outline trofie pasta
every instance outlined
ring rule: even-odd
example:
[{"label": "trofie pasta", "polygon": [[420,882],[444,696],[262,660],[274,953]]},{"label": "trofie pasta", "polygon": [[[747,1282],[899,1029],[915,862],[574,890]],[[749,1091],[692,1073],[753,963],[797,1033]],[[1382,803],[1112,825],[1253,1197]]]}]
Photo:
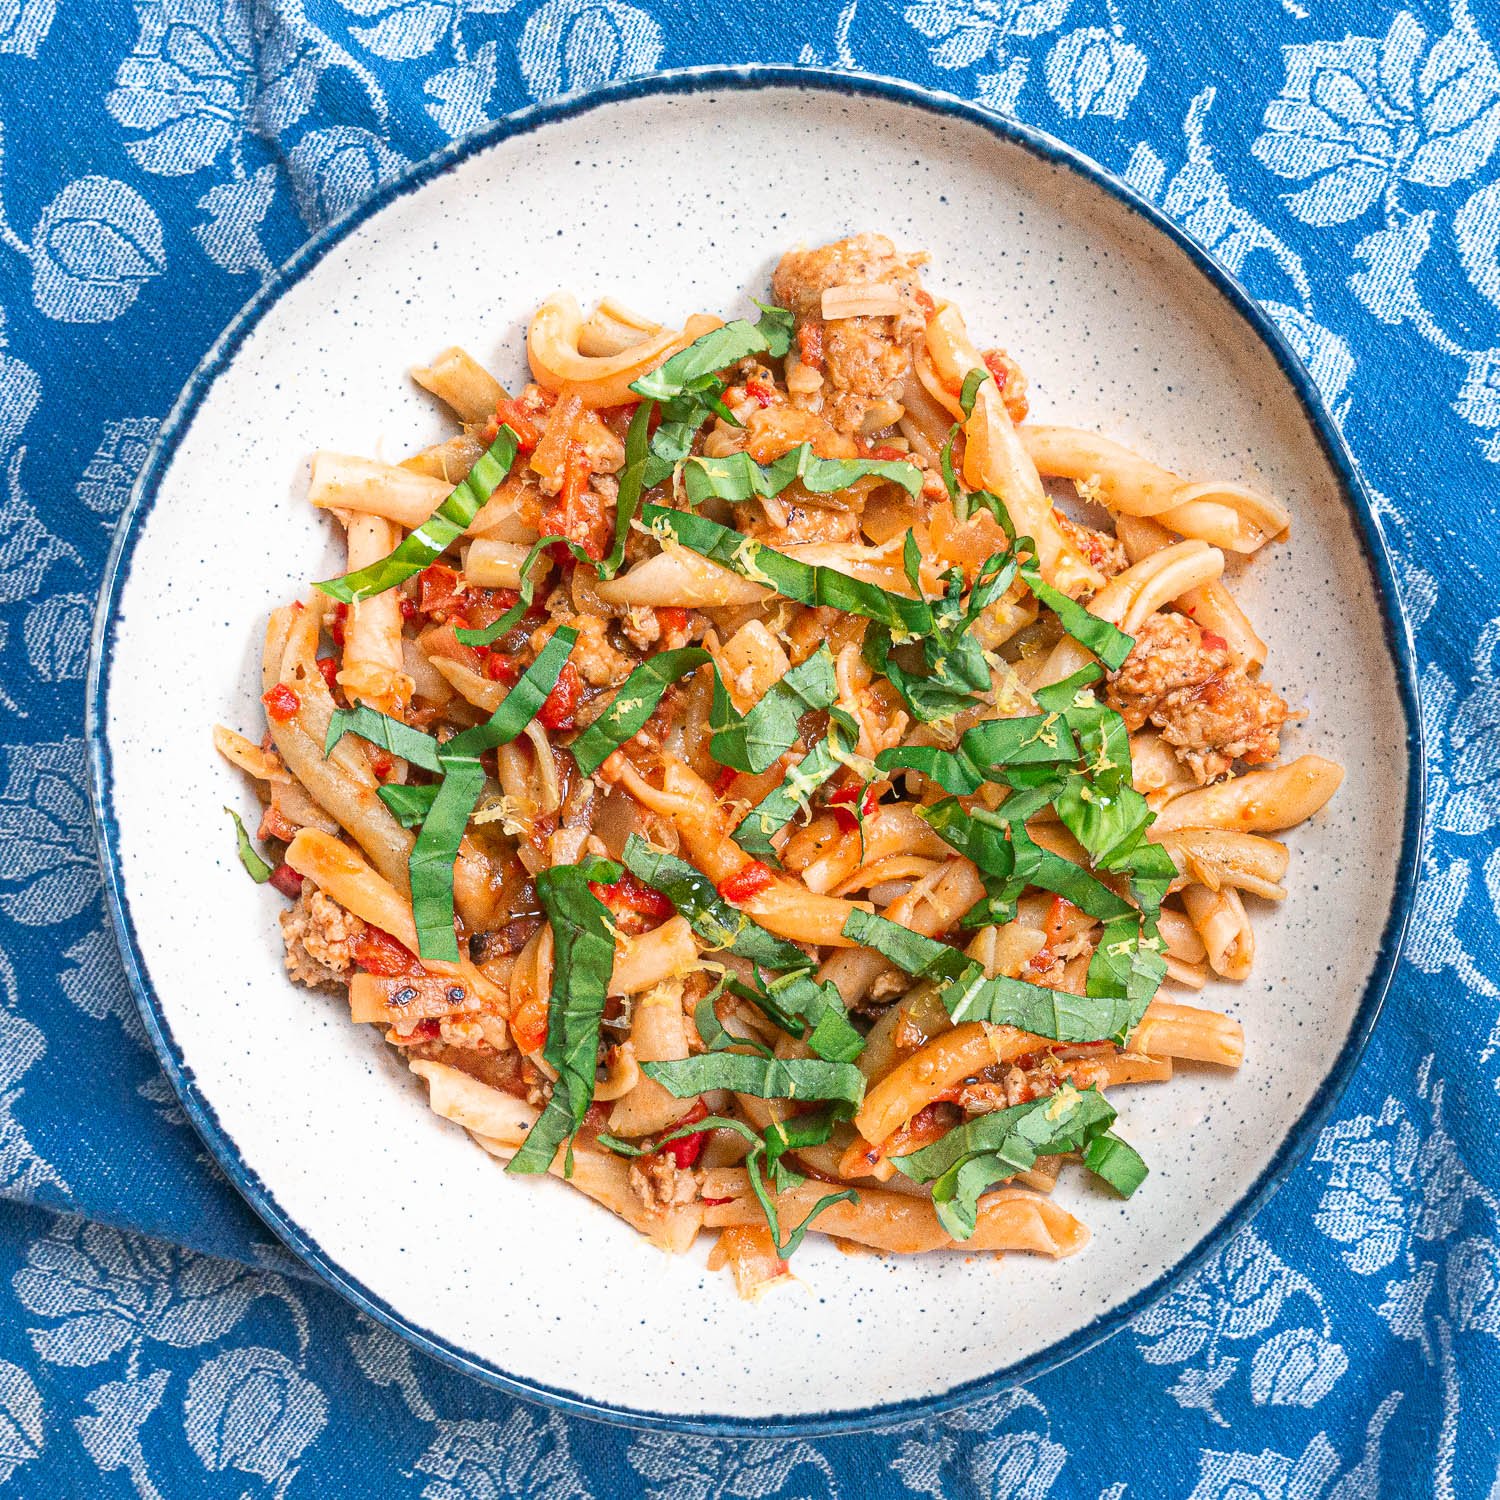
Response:
[{"label": "trofie pasta", "polygon": [[265,633],[263,739],[216,727],[215,744],[257,787],[265,859],[233,813],[244,868],[289,898],[280,920],[292,979],[346,994],[353,1020],[378,1025],[428,1087],[431,1106],[518,1174],[557,1174],[673,1252],[709,1231],[743,1295],[775,1283],[808,1230],[889,1253],[977,1248],[1071,1255],[1088,1231],[1047,1194],[1070,1162],[1129,1197],[1148,1168],[1116,1128],[1115,1088],[1170,1079],[1177,1061],[1237,1067],[1245,1050],[1239,1023],[1190,1002],[1211,978],[1243,979],[1253,968],[1259,903],[1282,901],[1294,851],[1273,836],[1318,813],[1342,771],[1312,753],[1274,766],[1291,712],[1262,674],[1267,650],[1226,584],[1225,553],[1249,554],[1287,534],[1288,511],[1240,484],[1178,475],[1099,435],[1030,422],[1024,375],[1002,351],[976,349],[958,310],[922,289],[921,262],[876,234],[785,255],[755,318],[695,317],[679,330],[607,301],[588,318],[564,292],[542,304],[526,338],[532,379],[513,396],[461,349],[444,350],[414,377],[452,410],[460,432],[397,466],[330,452],[315,456],[310,495],[347,537],[347,571],[272,613]]}]

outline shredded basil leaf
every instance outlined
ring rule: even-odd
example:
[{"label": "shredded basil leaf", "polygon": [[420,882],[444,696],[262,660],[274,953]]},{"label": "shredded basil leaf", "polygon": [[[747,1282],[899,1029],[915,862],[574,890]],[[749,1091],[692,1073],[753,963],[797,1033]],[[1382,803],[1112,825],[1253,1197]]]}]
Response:
[{"label": "shredded basil leaf", "polygon": [[881,771],[909,769],[918,771],[955,796],[972,796],[985,781],[996,780],[1001,769],[1014,766],[1051,765],[1076,760],[1079,751],[1063,716],[1053,713],[985,721],[967,730],[952,751],[930,746],[898,746],[879,753],[874,764]]},{"label": "shredded basil leaf", "polygon": [[1092,662],[1058,683],[1034,690],[1033,696],[1038,705],[1048,712],[1062,712],[1071,707],[1077,706],[1078,695],[1104,676],[1104,670],[1098,662]]},{"label": "shredded basil leaf", "polygon": [[1132,906],[1079,865],[1039,846],[1032,840],[1023,823],[1004,819],[983,809],[968,811],[955,799],[949,798],[917,810],[919,814],[949,845],[975,863],[983,875],[1007,880],[1015,879],[1063,897],[1092,917],[1104,922],[1136,914]]},{"label": "shredded basil leaf", "polygon": [[845,490],[861,479],[872,476],[897,484],[911,496],[919,492],[924,478],[918,466],[902,461],[854,459],[827,459],[816,456],[810,442],[803,442],[769,465],[758,464],[743,450],[721,458],[693,457],[686,461],[683,478],[689,503],[697,506],[714,497],[732,503],[779,495],[796,481],[811,493],[826,494]]},{"label": "shredded basil leaf", "polygon": [[365,705],[360,705],[353,709],[335,709],[331,716],[324,747],[325,760],[345,735],[353,734],[423,769],[434,772],[441,771],[438,742],[430,735]]},{"label": "shredded basil leaf", "polygon": [[781,1234],[779,1218],[773,1198],[767,1190],[759,1165],[760,1157],[753,1153],[747,1160],[746,1165],[752,1188],[767,1220],[776,1254],[782,1260],[788,1260],[800,1246],[813,1223],[825,1210],[841,1202],[859,1203],[859,1195],[853,1188],[825,1194],[815,1203],[801,1223],[783,1240]]},{"label": "shredded basil leaf", "polygon": [[797,742],[799,717],[808,712],[826,709],[835,701],[838,692],[832,655],[825,641],[810,657],[791,669],[746,712],[715,729],[710,741],[710,751],[720,764],[755,774],[764,771]]},{"label": "shredded basil leaf", "polygon": [[[875,670],[886,676],[918,719],[928,723],[971,708],[977,696],[991,688],[991,666],[974,628],[981,615],[1009,588],[1016,575],[1016,560],[1002,552],[988,558],[980,569],[965,601],[963,574],[956,568],[944,573],[945,593],[931,602],[932,628],[908,649],[922,661],[922,671],[910,670],[892,653],[892,637],[886,628],[876,623],[867,631],[864,648],[865,661]],[[908,531],[904,553],[907,575],[921,597],[920,560],[913,532]]]},{"label": "shredded basil leaf", "polygon": [[699,394],[712,385],[719,385],[713,400],[723,393],[716,373],[753,354],[768,354],[775,358],[783,357],[789,349],[792,323],[789,311],[775,307],[763,307],[763,315],[755,324],[739,318],[707,333],[631,384],[630,389],[641,397],[664,402],[689,394]]},{"label": "shredded basil leaf", "polygon": [[844,935],[881,954],[909,974],[938,982],[940,998],[955,1024],[971,1020],[1011,1026],[1049,1039],[1072,1044],[1110,1039],[1122,1043],[1131,1023],[1129,1005],[1122,999],[1107,995],[1082,997],[1005,976],[986,977],[981,966],[955,948],[917,934],[886,919],[856,910],[844,923]]},{"label": "shredded basil leaf", "polygon": [[853,1062],[864,1049],[865,1039],[849,1020],[841,995],[831,981],[816,982],[806,971],[794,971],[751,986],[730,978],[728,988],[738,997],[755,1005],[783,1030],[805,1041],[819,1057],[836,1062]]},{"label": "shredded basil leaf", "polygon": [[383,559],[339,578],[318,582],[315,587],[343,603],[352,603],[378,595],[428,566],[462,535],[510,471],[518,451],[518,438],[510,426],[502,426],[493,443],[475,462],[471,470],[434,512]]},{"label": "shredded basil leaf", "polygon": [[479,756],[520,736],[553,689],[578,637],[573,629],[560,626],[488,721],[458,734],[437,749],[443,777],[409,857],[413,909],[421,958],[457,962],[459,954],[454,927],[453,878],[460,844],[487,778]]},{"label": "shredded basil leaf", "polygon": [[595,1135],[598,1143],[615,1154],[635,1159],[655,1154],[668,1144],[705,1131],[722,1128],[733,1129],[754,1143],[758,1143],[760,1138],[744,1122],[725,1116],[708,1115],[700,1119],[674,1129],[667,1134],[656,1136],[649,1145],[637,1145],[602,1130]]},{"label": "shredded basil leaf", "polygon": [[765,1099],[836,1100],[855,1105],[863,1100],[866,1079],[854,1064],[817,1059],[768,1057],[750,1052],[721,1051],[701,1053],[681,1060],[640,1063],[641,1071],[664,1087],[674,1098],[693,1097],[713,1089],[727,1089]]},{"label": "shredded basil leaf", "polygon": [[1084,1164],[1087,1169],[1109,1184],[1124,1198],[1129,1198],[1149,1174],[1149,1169],[1139,1154],[1122,1139],[1110,1130],[1090,1140],[1084,1151]]},{"label": "shredded basil leaf", "polygon": [[590,859],[573,866],[556,866],[537,873],[536,890],[553,932],[555,956],[548,1015],[548,1035],[542,1056],[558,1074],[546,1106],[506,1169],[516,1173],[546,1173],[564,1141],[570,1142],[565,1174],[572,1175],[571,1139],[582,1123],[594,1094],[600,1030],[614,958],[614,937],[607,907],[589,890],[589,882],[609,884],[621,878],[620,866],[609,861]]},{"label": "shredded basil leaf", "polygon": [[713,657],[701,647],[686,647],[656,654],[632,670],[605,711],[575,738],[569,747],[583,774],[590,775],[602,765],[608,756],[635,736],[655,711],[668,687],[704,666],[713,666]]},{"label": "shredded basil leaf", "polygon": [[913,931],[888,919],[856,908],[848,914],[842,930],[844,936],[879,953],[909,975],[943,981],[958,979],[969,969],[979,967],[958,949]]},{"label": "shredded basil leaf", "polygon": [[661,536],[670,537],[695,552],[787,598],[808,605],[833,607],[847,613],[878,620],[889,626],[896,643],[918,639],[932,628],[932,611],[927,601],[896,594],[826,566],[803,563],[706,517],[649,504],[641,512],[648,527]]},{"label": "shredded basil leaf", "polygon": [[826,737],[812,747],[798,763],[788,768],[782,781],[762,798],[733,830],[731,836],[746,852],[772,863],[779,863],[771,839],[798,813],[808,811],[810,795],[824,784],[846,760],[858,741],[860,726],[842,709],[832,709]]},{"label": "shredded basil leaf", "polygon": [[980,1197],[993,1186],[1033,1166],[1038,1156],[1083,1150],[1114,1123],[1116,1112],[1094,1088],[1080,1091],[1065,1084],[1056,1094],[980,1116],[955,1128],[930,1146],[890,1160],[895,1167],[916,1182],[931,1182],[935,1210],[946,1231],[956,1240],[968,1239],[975,1231]]},{"label": "shredded basil leaf", "polygon": [[226,806],[224,810],[231,818],[235,827],[239,860],[246,871],[258,885],[269,881],[273,873],[272,867],[261,858],[254,846],[238,813]]},{"label": "shredded basil leaf", "polygon": [[980,386],[992,377],[987,369],[976,367],[968,372],[962,385],[959,398],[961,409],[966,419],[972,415]]},{"label": "shredded basil leaf", "polygon": [[1119,670],[1133,648],[1135,639],[1107,621],[1092,614],[1083,606],[1045,581],[1035,563],[1023,563],[1020,570],[1026,583],[1042,604],[1054,611],[1064,631],[1094,653],[1110,670]]},{"label": "shredded basil leaf", "polygon": [[624,445],[625,459],[619,475],[616,503],[614,539],[611,552],[598,569],[600,578],[613,578],[623,561],[631,526],[637,514],[646,484],[646,469],[650,451],[650,420],[657,403],[646,399],[635,410],[628,428]]},{"label": "shredded basil leaf", "polygon": [[420,956],[425,959],[458,962],[459,950],[454,927],[454,868],[464,833],[485,784],[485,771],[476,761],[460,762],[446,769],[408,858],[414,916]]},{"label": "shredded basil leaf", "polygon": [[437,796],[438,788],[437,784],[424,786],[393,783],[388,783],[377,788],[377,795],[404,828],[419,827],[429,812]]},{"label": "shredded basil leaf", "polygon": [[625,867],[636,877],[667,897],[688,921],[699,938],[711,948],[728,950],[768,970],[783,971],[812,968],[815,961],[793,944],[768,932],[719,897],[712,881],[688,862],[654,848],[638,835],[631,834],[622,853]]},{"label": "shredded basil leaf", "polygon": [[533,604],[536,584],[535,571],[539,563],[550,559],[547,555],[554,546],[565,546],[579,563],[601,570],[604,565],[598,563],[577,543],[560,536],[543,536],[531,547],[519,570],[519,597],[514,605],[490,625],[474,629],[455,627],[454,636],[463,644],[476,648],[489,646],[518,626]]}]

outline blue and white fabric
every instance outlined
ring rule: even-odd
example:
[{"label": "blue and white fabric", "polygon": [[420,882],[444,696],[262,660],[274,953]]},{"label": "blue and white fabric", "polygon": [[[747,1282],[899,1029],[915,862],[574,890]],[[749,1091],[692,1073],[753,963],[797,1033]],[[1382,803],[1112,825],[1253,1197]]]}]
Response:
[{"label": "blue and white fabric", "polygon": [[[1263,0],[1223,7],[1150,0],[813,0],[794,6],[569,0],[0,0],[0,1195],[0,1489],[19,1496],[390,1497],[459,1500],[980,1497],[984,1500],[1483,1500],[1500,1496],[1500,600],[1494,564],[1500,460],[1500,7],[1458,0]],[[1394,992],[1355,1083],[1287,1186],[1248,1231],[1118,1337],[1026,1388],[930,1423],[855,1439],[729,1442],[609,1429],[508,1399],[418,1355],[299,1272],[208,1161],[149,1050],[104,917],[84,785],[81,712],[91,612],[110,534],[161,418],[222,325],[299,242],[436,147],[511,108],[655,68],[754,59],[886,72],[951,91],[1054,132],[1128,179],[1241,278],[1290,336],[1345,430],[1395,551],[1420,657],[1432,794],[1418,910]]]}]

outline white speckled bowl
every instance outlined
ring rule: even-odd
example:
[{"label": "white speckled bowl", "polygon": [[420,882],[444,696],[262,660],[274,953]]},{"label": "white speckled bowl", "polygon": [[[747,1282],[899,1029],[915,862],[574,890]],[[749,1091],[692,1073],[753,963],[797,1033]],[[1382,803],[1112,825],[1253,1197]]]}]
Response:
[{"label": "white speckled bowl", "polygon": [[[282,1238],[351,1299],[431,1351],[508,1388],[584,1413],[702,1432],[832,1431],[871,1425],[966,1401],[1059,1361],[1115,1328],[1251,1213],[1307,1140],[1352,1066],[1386,984],[1409,895],[1421,781],[1408,653],[1378,532],[1308,377],[1244,295],[1147,207],[1065,148],[959,102],[851,75],[755,70],[646,79],[522,115],[440,156],[311,243],[237,319],[194,378],[164,430],[121,531],[99,617],[89,730],[97,808],[114,914],[148,1025],[185,1104],[225,1170]],[[440,436],[445,422],[405,372],[451,342],[519,379],[528,311],[558,285],[588,300],[608,291],[672,321],[699,309],[745,311],[783,248],[870,227],[933,253],[930,282],[958,299],[980,344],[1003,343],[1026,370],[1039,417],[1101,429],[1182,470],[1249,480],[1287,499],[1295,519],[1293,544],[1273,547],[1235,586],[1271,644],[1270,678],[1311,715],[1287,744],[1342,759],[1349,775],[1332,807],[1294,835],[1289,901],[1255,911],[1260,951],[1252,980],[1208,995],[1245,1022],[1249,1058],[1238,1075],[1183,1067],[1171,1085],[1122,1093],[1122,1127],[1154,1172],[1128,1205],[1069,1175],[1058,1193],[1095,1231],[1076,1259],[851,1256],[815,1243],[797,1256],[805,1291],[745,1305],[698,1253],[671,1260],[558,1181],[517,1181],[425,1106],[421,1085],[336,1002],[285,980],[275,919],[283,898],[245,880],[220,807],[248,802],[240,779],[210,749],[211,724],[258,725],[258,661],[264,615],[340,561],[327,523],[303,502],[308,454],[318,446],[393,457]]]}]

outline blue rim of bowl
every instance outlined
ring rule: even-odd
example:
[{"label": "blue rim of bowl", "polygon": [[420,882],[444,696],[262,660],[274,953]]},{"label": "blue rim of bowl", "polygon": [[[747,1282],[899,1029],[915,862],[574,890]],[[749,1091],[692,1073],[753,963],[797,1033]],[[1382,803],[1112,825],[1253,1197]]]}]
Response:
[{"label": "blue rim of bowl", "polygon": [[[1413,904],[1420,844],[1425,772],[1412,643],[1383,535],[1356,469],[1313,380],[1278,328],[1231,275],[1149,202],[1090,159],[1047,134],[950,95],[894,79],[854,72],[774,65],[747,65],[676,70],[645,75],[515,112],[439,151],[311,238],[238,313],[201,361],[160,430],[119,525],[106,569],[93,629],[86,723],[90,789],[109,911],[118,934],[127,975],[162,1065],[201,1137],[239,1192],[289,1249],[351,1303],[438,1360],[511,1394],[578,1416],[624,1426],[718,1437],[820,1437],[898,1426],[961,1407],[1034,1379],[1102,1342],[1195,1269],[1257,1213],[1297,1163],[1352,1076],[1385,999]],[[1391,908],[1356,1016],[1330,1073],[1256,1181],[1194,1248],[1140,1291],[1056,1344],[998,1370],[937,1393],[864,1409],[759,1420],[726,1415],[684,1415],[617,1406],[507,1374],[404,1318],[396,1309],[347,1274],[284,1212],[219,1123],[161,1012],[130,917],[118,855],[110,753],[104,733],[113,628],[140,521],[154,505],[159,486],[209,389],[271,306],[340,242],[384,207],[499,142],[627,99],[787,87],[894,102],[981,127],[1043,161],[1070,170],[1128,207],[1184,254],[1273,353],[1339,482],[1374,580],[1403,710],[1408,769],[1400,858]]]}]

